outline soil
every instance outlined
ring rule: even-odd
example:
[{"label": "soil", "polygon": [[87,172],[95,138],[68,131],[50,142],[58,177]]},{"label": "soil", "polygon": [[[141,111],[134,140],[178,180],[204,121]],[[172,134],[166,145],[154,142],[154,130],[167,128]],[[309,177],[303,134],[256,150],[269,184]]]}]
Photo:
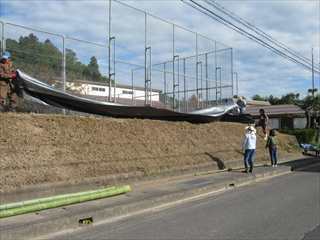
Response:
[{"label": "soil", "polygon": [[[184,122],[172,122],[149,120],[104,118],[85,116],[70,116],[45,114],[0,113],[0,174],[0,192],[8,192],[34,185],[56,183],[77,184],[92,178],[109,177],[114,181],[117,177],[131,175],[143,177],[148,176],[157,176],[169,171],[179,171],[185,169],[197,169],[201,166],[205,166],[208,170],[228,168],[242,165],[241,143],[244,132],[245,124],[218,122],[207,124],[192,124]],[[279,134],[280,146],[280,158],[299,154],[296,139],[291,136]],[[268,156],[264,148],[265,142],[262,138],[261,130],[258,130],[258,147],[256,161],[262,163],[269,163]]]}]

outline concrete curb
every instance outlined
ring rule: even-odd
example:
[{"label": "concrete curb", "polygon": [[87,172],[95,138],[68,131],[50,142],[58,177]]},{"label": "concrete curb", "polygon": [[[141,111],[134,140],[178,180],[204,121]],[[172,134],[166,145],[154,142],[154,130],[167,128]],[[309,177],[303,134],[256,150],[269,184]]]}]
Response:
[{"label": "concrete curb", "polygon": [[55,235],[51,233],[62,233],[67,232],[71,229],[84,229],[86,226],[79,227],[79,219],[83,219],[90,218],[94,219],[94,224],[97,225],[109,222],[114,222],[128,217],[145,213],[157,211],[177,205],[185,202],[192,201],[232,189],[268,179],[290,173],[291,171],[290,167],[282,167],[265,173],[250,175],[245,175],[242,177],[218,184],[210,184],[204,187],[201,187],[189,190],[179,191],[164,195],[142,200],[137,202],[133,202],[126,205],[120,205],[109,208],[101,208],[89,209],[82,213],[77,212],[70,214],[57,214],[49,219],[41,219],[36,221],[32,221],[12,227],[8,226],[1,229],[1,238],[6,240],[17,239],[24,239],[28,238],[33,239],[44,239]]}]

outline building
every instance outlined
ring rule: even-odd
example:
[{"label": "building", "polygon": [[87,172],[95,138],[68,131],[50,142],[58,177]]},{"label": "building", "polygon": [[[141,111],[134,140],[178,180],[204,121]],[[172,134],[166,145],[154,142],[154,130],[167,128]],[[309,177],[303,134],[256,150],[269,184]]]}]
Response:
[{"label": "building", "polygon": [[257,101],[249,101],[247,107],[246,112],[252,115],[257,120],[259,116],[259,109],[263,108],[269,117],[269,127],[276,129],[298,129],[305,128],[307,124],[307,120],[305,111],[299,107],[295,105],[291,104],[279,105],[271,105],[267,102]]},{"label": "building", "polygon": [[[106,101],[109,96],[109,86],[107,86],[107,83],[100,82],[84,81],[75,81],[71,82],[66,82],[66,89],[71,92],[75,94],[84,96],[88,98],[97,100]],[[116,100],[116,102],[131,105],[140,105],[144,104],[145,100],[145,91],[144,87],[138,87],[134,86],[134,87],[127,85],[117,84],[115,89],[113,86],[111,89],[111,98]],[[160,102],[160,96],[161,90],[151,89],[151,101],[157,106]]]}]

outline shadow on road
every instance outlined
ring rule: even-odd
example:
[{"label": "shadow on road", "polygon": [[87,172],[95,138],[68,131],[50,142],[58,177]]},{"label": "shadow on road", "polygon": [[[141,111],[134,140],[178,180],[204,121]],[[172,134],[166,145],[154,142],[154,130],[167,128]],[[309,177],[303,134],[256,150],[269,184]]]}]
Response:
[{"label": "shadow on road", "polygon": [[291,171],[295,171],[300,172],[300,171],[305,172],[320,172],[320,159],[319,157],[316,157],[312,158],[308,158],[300,159],[298,160],[280,164],[280,165],[287,166],[291,167]]},{"label": "shadow on road", "polygon": [[310,232],[306,234],[305,235],[303,239],[301,240],[313,240],[320,239],[320,225],[317,226],[317,227]]}]

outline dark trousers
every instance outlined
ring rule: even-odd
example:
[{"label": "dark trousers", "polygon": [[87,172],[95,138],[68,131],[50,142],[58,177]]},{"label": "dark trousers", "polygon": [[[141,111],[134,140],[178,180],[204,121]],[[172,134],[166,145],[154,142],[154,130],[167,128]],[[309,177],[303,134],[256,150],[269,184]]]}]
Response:
[{"label": "dark trousers", "polygon": [[272,165],[276,165],[277,163],[277,148],[274,147],[270,147],[269,150],[271,162]]},{"label": "dark trousers", "polygon": [[9,107],[9,109],[14,108],[16,107],[17,103],[17,95],[16,95],[12,79],[2,78],[0,78],[0,105],[3,107]]},{"label": "dark trousers", "polygon": [[248,167],[252,172],[254,159],[255,153],[255,149],[246,149],[245,152],[244,157],[244,161],[245,169],[248,170]]}]

